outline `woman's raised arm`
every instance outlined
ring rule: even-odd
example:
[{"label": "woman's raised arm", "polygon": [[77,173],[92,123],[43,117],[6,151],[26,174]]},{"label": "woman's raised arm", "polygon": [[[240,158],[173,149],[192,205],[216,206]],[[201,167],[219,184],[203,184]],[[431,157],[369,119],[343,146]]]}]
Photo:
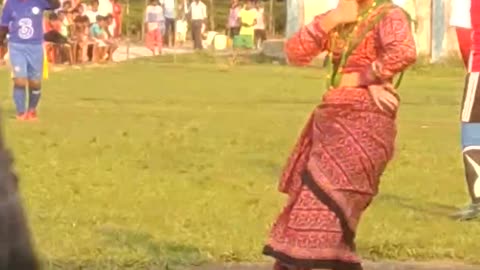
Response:
[{"label": "woman's raised arm", "polygon": [[304,26],[288,40],[285,45],[285,51],[288,62],[293,65],[302,66],[308,65],[313,59],[315,57],[322,52],[328,50],[329,38],[329,34],[334,27],[339,23],[337,19],[341,16],[334,10],[324,14],[316,16],[311,23]]}]

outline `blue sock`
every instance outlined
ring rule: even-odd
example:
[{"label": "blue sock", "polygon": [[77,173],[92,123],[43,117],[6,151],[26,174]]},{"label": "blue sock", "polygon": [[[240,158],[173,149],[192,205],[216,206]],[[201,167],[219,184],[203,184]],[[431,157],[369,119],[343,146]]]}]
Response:
[{"label": "blue sock", "polygon": [[14,86],[13,93],[13,97],[16,108],[17,114],[21,114],[25,113],[26,93],[26,87]]},{"label": "blue sock", "polygon": [[39,103],[41,95],[41,91],[40,89],[36,89],[34,90],[29,90],[29,100],[28,109],[31,110],[35,110],[37,107]]}]

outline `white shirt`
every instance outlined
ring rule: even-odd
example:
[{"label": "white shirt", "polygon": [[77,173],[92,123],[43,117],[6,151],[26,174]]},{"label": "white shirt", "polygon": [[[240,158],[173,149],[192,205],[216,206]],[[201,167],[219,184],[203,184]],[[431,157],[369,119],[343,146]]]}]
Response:
[{"label": "white shirt", "polygon": [[[471,27],[470,9],[471,5],[471,0],[452,0],[451,3],[450,26],[458,27],[470,29]],[[477,1],[479,0],[474,0]]]},{"label": "white shirt", "polygon": [[165,14],[165,17],[170,18],[175,18],[176,14],[175,15],[176,11],[175,0],[159,0],[159,3],[163,5],[164,10]]},{"label": "white shirt", "polygon": [[163,10],[162,6],[158,5],[154,6],[152,5],[148,5],[146,9],[145,16],[145,21],[147,24],[147,30],[150,31],[158,29],[160,26],[160,22],[164,19],[163,14]]},{"label": "white shirt", "polygon": [[90,24],[95,23],[96,23],[96,18],[98,14],[99,16],[99,12],[97,11],[88,10],[86,11],[85,12],[85,16],[87,16],[89,20]]},{"label": "white shirt", "polygon": [[111,1],[109,0],[99,0],[98,14],[102,16],[106,16],[109,14],[113,14],[113,5]]},{"label": "white shirt", "polygon": [[175,0],[159,0],[159,3],[163,5],[164,8],[173,8],[171,9],[175,8]]},{"label": "white shirt", "polygon": [[107,27],[110,35],[111,36],[113,37],[115,32],[116,24],[115,20],[112,20],[112,23]]},{"label": "white shirt", "polygon": [[198,2],[198,4],[194,1],[193,1],[190,6],[191,18],[193,20],[203,20],[207,18],[207,9],[205,4],[201,1]]}]

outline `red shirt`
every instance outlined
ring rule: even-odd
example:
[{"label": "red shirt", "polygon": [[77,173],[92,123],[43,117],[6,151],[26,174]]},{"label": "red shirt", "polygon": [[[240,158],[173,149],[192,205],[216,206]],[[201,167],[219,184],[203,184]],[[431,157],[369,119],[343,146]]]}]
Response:
[{"label": "red shirt", "polygon": [[114,3],[113,6],[113,10],[114,16],[120,16],[121,12],[122,12],[121,5],[118,3]]},{"label": "red shirt", "polygon": [[472,26],[472,53],[470,63],[469,72],[480,72],[480,0],[471,0],[471,10],[470,10]]},{"label": "red shirt", "polygon": [[53,30],[59,32],[61,31],[61,27],[62,25],[60,21],[59,20],[53,21],[47,20],[45,26],[45,32],[48,32]]}]

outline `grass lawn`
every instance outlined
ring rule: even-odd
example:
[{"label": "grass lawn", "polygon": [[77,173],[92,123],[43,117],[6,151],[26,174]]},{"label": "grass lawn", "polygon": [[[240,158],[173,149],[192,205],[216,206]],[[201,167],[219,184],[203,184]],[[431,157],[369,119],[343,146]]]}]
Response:
[{"label": "grass lawn", "polygon": [[[276,191],[277,180],[281,169],[309,113],[321,98],[324,83],[322,71],[311,69],[295,69],[274,65],[242,66],[226,69],[214,64],[170,65],[152,60],[140,60],[112,68],[70,70],[52,74],[52,78],[46,82],[41,107],[41,121],[37,123],[21,123],[8,119],[5,130],[9,144],[14,150],[24,198],[38,249],[51,269],[144,269],[148,267],[181,264],[196,264],[212,261],[262,261],[261,249],[270,225],[282,207],[285,198]],[[382,180],[381,193],[364,216],[358,235],[358,249],[365,259],[465,260],[480,263],[480,223],[460,223],[449,220],[447,216],[454,208],[467,202],[459,146],[458,116],[464,73],[460,68],[418,68],[408,73],[401,89],[402,100],[396,156]],[[13,114],[9,90],[1,91],[1,104],[7,114]],[[7,72],[2,72],[1,79],[8,85]]]}]

